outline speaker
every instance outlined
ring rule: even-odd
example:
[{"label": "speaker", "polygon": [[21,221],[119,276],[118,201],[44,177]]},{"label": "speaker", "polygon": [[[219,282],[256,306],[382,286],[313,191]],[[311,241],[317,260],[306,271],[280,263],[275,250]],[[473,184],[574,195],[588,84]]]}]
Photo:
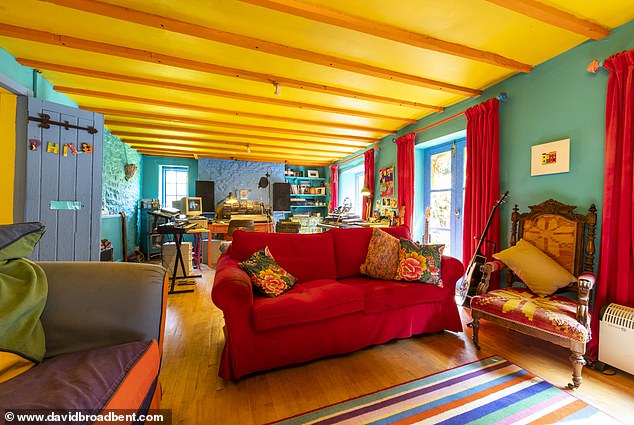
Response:
[{"label": "speaker", "polygon": [[215,202],[214,181],[200,180],[195,181],[195,187],[196,197],[202,197],[202,208],[203,212],[215,212]]},{"label": "speaker", "polygon": [[290,183],[273,183],[273,211],[290,211]]}]

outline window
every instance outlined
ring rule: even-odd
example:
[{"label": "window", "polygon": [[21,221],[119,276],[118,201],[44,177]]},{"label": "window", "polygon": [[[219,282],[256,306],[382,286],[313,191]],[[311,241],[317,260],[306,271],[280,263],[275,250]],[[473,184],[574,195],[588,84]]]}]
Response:
[{"label": "window", "polygon": [[430,206],[429,231],[429,243],[442,243],[446,245],[444,253],[461,259],[462,253],[462,212],[464,196],[464,185],[466,174],[465,164],[466,146],[465,139],[461,138],[425,149],[424,154],[424,198],[425,212]]},{"label": "window", "polygon": [[188,196],[188,167],[165,166],[161,166],[161,180],[160,187],[161,191],[160,195],[161,203],[164,207],[172,207],[172,201],[180,201],[182,197]]},{"label": "window", "polygon": [[363,198],[361,194],[361,191],[364,185],[364,165],[359,165],[341,172],[339,178],[339,187],[340,185],[339,194],[341,195],[339,200],[340,204],[343,204],[347,197],[352,205],[352,212],[356,214],[361,215],[363,208]]}]

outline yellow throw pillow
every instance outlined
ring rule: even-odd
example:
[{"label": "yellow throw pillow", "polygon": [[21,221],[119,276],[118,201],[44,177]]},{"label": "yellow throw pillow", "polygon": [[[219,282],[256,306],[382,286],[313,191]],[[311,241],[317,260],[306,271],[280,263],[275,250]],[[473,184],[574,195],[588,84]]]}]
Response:
[{"label": "yellow throw pillow", "polygon": [[532,292],[541,297],[549,296],[558,289],[566,286],[570,283],[576,281],[576,278],[569,272],[546,254],[530,243],[521,238],[516,245],[493,255],[493,258],[500,260],[514,272],[528,287]]}]

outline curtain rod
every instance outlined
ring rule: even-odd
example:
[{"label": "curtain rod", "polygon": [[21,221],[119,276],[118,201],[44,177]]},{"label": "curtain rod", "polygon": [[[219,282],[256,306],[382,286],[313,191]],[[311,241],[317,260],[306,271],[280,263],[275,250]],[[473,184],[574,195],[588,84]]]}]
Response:
[{"label": "curtain rod", "polygon": [[375,145],[369,149],[367,149],[349,158],[342,160],[338,162],[333,162],[333,164],[341,165],[349,162],[365,154],[365,152],[370,150],[371,149],[375,151],[378,150],[378,146]]},{"label": "curtain rod", "polygon": [[[405,134],[403,135],[413,134],[417,134],[424,131],[461,116],[465,114],[465,111],[463,111],[450,116],[421,128]],[[506,102],[508,99],[508,95],[506,92],[502,92],[495,98],[502,102]],[[395,144],[396,140],[396,136],[393,141]]]}]

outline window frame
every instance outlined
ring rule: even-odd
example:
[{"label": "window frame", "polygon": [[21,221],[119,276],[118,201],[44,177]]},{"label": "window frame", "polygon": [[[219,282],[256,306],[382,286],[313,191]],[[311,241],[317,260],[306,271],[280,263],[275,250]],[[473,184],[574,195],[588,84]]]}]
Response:
[{"label": "window frame", "polygon": [[[434,146],[423,149],[423,203],[424,207],[422,211],[426,211],[431,202],[431,193],[437,191],[443,191],[447,189],[437,190],[431,190],[431,157],[436,154],[449,151],[453,151],[451,163],[451,197],[450,232],[451,256],[458,258],[462,258],[462,240],[464,197],[465,182],[466,146],[466,137],[458,137]],[[459,210],[459,214],[454,213]],[[430,225],[430,234],[432,229]]]},{"label": "window frame", "polygon": [[[176,182],[176,188],[177,186],[176,194],[177,198],[173,200],[179,200],[183,197],[187,197],[189,189],[189,167],[185,166],[175,165],[160,165],[160,171],[159,198],[163,207],[172,207],[171,201],[168,205],[167,198],[167,175],[170,171],[175,172],[181,173],[185,173],[186,178],[186,182],[184,186],[184,193],[180,193],[179,189],[179,184],[180,183]],[[169,195],[171,199],[174,196]]]}]

